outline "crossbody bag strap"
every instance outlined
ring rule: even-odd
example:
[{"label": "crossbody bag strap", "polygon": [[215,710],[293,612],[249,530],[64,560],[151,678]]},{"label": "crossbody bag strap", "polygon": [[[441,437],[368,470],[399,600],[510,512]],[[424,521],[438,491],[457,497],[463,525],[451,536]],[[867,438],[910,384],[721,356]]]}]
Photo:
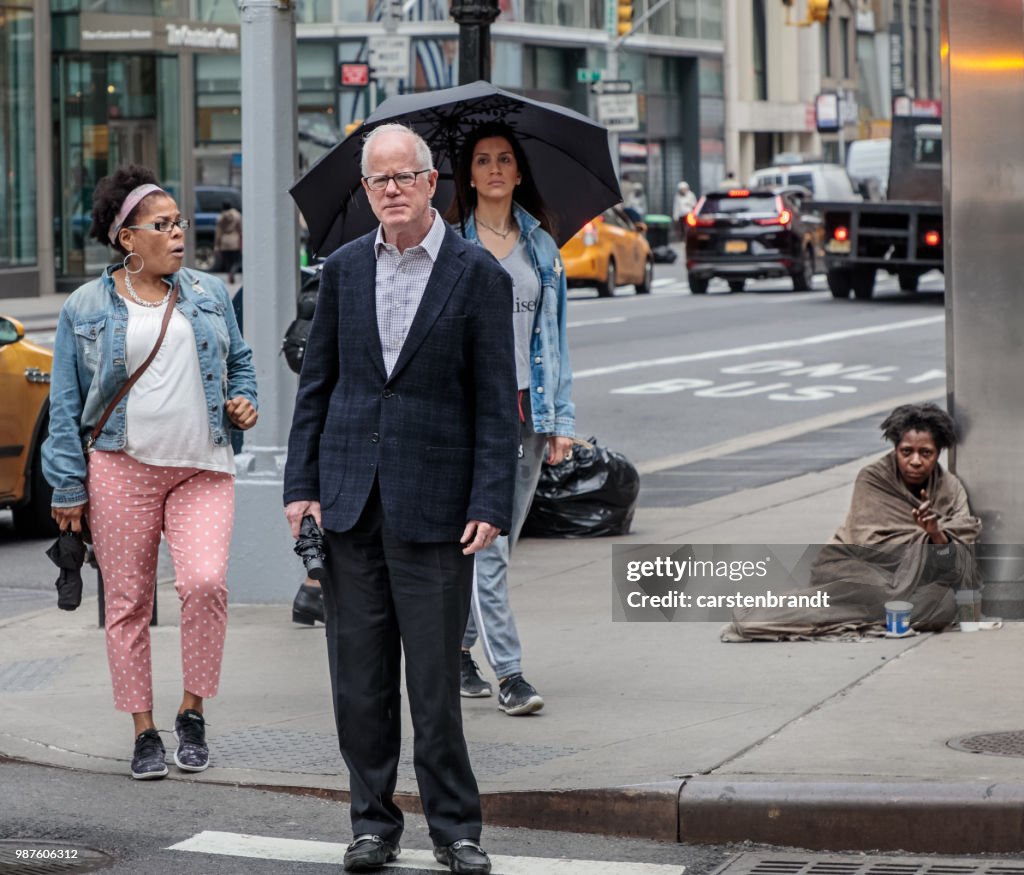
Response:
[{"label": "crossbody bag strap", "polygon": [[162,320],[159,334],[156,342],[150,354],[140,366],[129,378],[116,394],[101,416],[91,433],[86,445],[87,450],[91,449],[109,418],[117,406],[121,402],[152,362],[156,356],[161,346],[178,299],[178,285],[174,284]]}]

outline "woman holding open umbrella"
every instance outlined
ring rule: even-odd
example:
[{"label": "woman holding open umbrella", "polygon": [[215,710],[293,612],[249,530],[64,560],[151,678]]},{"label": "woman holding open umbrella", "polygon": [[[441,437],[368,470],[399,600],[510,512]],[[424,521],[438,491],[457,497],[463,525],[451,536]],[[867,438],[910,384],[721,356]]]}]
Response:
[{"label": "woman holding open umbrella", "polygon": [[514,286],[513,313],[522,440],[510,533],[477,554],[471,615],[463,642],[461,692],[464,697],[491,696],[491,686],[482,678],[469,652],[479,633],[488,660],[500,682],[498,707],[509,715],[529,714],[543,708],[543,699],[522,676],[520,642],[509,603],[507,577],[509,549],[516,542],[531,503],[545,455],[550,465],[570,459],[576,418],[571,396],[572,378],[566,339],[567,284],[551,223],[523,151],[510,126],[488,122],[469,134],[455,163],[456,197],[446,216],[468,238],[487,248],[512,277]]}]

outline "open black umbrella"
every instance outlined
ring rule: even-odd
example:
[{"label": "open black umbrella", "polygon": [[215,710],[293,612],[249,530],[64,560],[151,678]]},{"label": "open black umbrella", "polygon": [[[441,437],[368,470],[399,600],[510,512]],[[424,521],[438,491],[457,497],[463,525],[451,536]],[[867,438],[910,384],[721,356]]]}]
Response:
[{"label": "open black umbrella", "polygon": [[606,129],[590,118],[572,110],[520,96],[481,80],[465,86],[396,96],[385,100],[356,131],[323,156],[290,190],[308,225],[311,251],[325,257],[341,245],[373,229],[377,223],[361,186],[360,157],[364,135],[381,124],[400,122],[416,130],[431,147],[440,178],[433,204],[443,212],[447,209],[455,193],[452,178],[454,160],[467,134],[483,123],[501,121],[513,129],[526,154],[535,182],[556,225],[556,242],[561,246],[585,223],[622,199],[609,149]]}]

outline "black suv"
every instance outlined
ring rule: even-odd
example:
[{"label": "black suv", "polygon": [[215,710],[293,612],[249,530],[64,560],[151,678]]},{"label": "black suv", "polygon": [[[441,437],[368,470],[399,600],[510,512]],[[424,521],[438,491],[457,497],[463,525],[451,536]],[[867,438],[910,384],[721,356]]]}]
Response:
[{"label": "black suv", "polygon": [[811,287],[817,258],[823,255],[823,229],[820,216],[803,210],[812,197],[808,190],[798,187],[720,190],[705,194],[687,217],[686,255],[689,287],[693,294],[705,294],[711,279],[717,277],[727,280],[731,291],[742,291],[746,279],[791,276],[795,291],[808,291]]}]

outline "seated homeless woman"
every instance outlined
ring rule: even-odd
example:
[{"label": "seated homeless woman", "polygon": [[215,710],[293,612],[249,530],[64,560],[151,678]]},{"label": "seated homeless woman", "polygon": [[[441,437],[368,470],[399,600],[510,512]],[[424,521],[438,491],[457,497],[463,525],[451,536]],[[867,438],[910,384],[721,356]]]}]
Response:
[{"label": "seated homeless woman", "polygon": [[829,594],[827,609],[741,609],[733,612],[734,622],[722,629],[722,641],[802,639],[807,637],[855,635],[883,627],[886,601],[904,600],[912,603],[911,627],[918,630],[939,630],[956,619],[955,589],[977,587],[973,548],[981,529],[981,522],[971,514],[965,490],[960,481],[937,462],[940,451],[957,443],[953,418],[934,404],[912,404],[898,407],[880,424],[885,439],[893,442],[894,450],[859,471],[846,521],[819,553],[810,570],[810,585]]},{"label": "seated homeless woman", "polygon": [[130,773],[139,780],[166,776],[165,750],[153,720],[149,623],[152,613],[160,535],[165,534],[175,566],[175,584],[181,603],[181,641],[185,692],[175,720],[175,764],[184,771],[199,772],[209,765],[202,700],[217,693],[227,617],[226,575],[234,506],[234,461],[229,434],[231,428],[248,429],[256,423],[256,386],[251,350],[242,340],[226,288],[213,276],[183,269],[185,217],[148,169],[130,165],[101,180],[95,189],[90,235],[116,249],[120,260],[74,292],[62,306],[54,345],[49,434],[43,448],[43,472],[53,488],[53,516],[62,530],[80,531],[87,517],[104,582],[106,639],[116,710],[132,713],[136,737]]}]

